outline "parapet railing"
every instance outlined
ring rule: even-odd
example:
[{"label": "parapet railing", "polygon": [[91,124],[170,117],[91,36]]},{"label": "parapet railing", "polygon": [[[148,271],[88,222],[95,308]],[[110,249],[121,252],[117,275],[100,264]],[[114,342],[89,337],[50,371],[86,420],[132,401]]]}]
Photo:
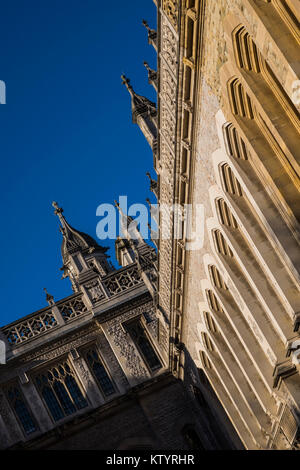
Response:
[{"label": "parapet railing", "polygon": [[101,283],[104,287],[109,296],[115,295],[125,291],[130,288],[142,283],[143,282],[138,272],[136,265],[125,269],[123,268],[119,270],[108,275],[101,280]]},{"label": "parapet railing", "polygon": [[28,316],[5,327],[1,328],[2,335],[6,338],[11,347],[21,344],[58,326],[62,324],[61,317],[65,323],[72,318],[81,314],[87,310],[82,298],[84,296],[80,293],[68,298],[65,302],[62,302],[57,305],[55,304],[46,309],[39,311]]},{"label": "parapet railing", "polygon": [[[0,329],[0,336],[4,337],[12,348],[47,332],[52,329],[62,325],[88,311],[91,307],[86,305],[86,301],[82,292],[73,294],[73,295],[48,307],[1,328]],[[140,284],[143,282],[139,275],[136,264],[111,273],[99,280],[99,286],[103,291],[103,295],[100,301],[105,301],[110,298]]]}]

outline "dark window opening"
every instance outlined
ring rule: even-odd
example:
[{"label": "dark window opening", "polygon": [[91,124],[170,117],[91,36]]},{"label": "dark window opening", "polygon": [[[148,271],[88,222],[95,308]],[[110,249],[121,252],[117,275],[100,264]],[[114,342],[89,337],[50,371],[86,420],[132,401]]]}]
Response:
[{"label": "dark window opening", "polygon": [[187,444],[189,449],[198,451],[201,450],[205,450],[205,448],[202,443],[198,435],[198,434],[192,426],[187,426],[183,429],[182,433],[185,440]]},{"label": "dark window opening", "polygon": [[162,365],[149,339],[146,331],[142,324],[140,318],[130,322],[125,325],[128,332],[136,345],[144,360],[147,365],[152,372],[161,368]]},{"label": "dark window opening", "polygon": [[26,435],[27,434],[31,434],[37,430],[37,426],[34,420],[29,408],[26,403],[20,387],[16,384],[7,388],[6,395],[10,405],[14,411],[16,416],[22,427]]},{"label": "dark window opening", "polygon": [[87,350],[85,356],[88,364],[97,382],[105,396],[108,396],[114,394],[116,390],[97,352],[95,348]]},{"label": "dark window opening", "polygon": [[194,386],[193,387],[194,394],[198,404],[202,407],[207,407],[207,403],[205,398],[202,392],[198,387]]}]

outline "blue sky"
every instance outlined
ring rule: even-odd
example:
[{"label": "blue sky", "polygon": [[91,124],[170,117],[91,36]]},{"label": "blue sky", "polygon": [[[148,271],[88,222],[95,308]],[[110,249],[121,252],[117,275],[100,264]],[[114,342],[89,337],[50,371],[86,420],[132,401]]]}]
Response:
[{"label": "blue sky", "polygon": [[61,280],[61,235],[58,230],[58,219],[53,213],[52,200],[58,201],[71,225],[96,237],[96,209],[99,204],[111,202],[120,195],[127,195],[129,203],[143,202],[151,195],[145,171],[153,171],[152,152],[138,127],[131,122],[129,94],[121,83],[120,74],[124,73],[131,78],[131,82],[137,92],[155,100],[154,90],[148,83],[143,61],[147,60],[152,68],[156,67],[155,50],[148,44],[146,31],[141,20],[146,18],[151,26],[155,26],[156,10],[153,0],[138,0],[106,2],[98,0],[10,0],[1,3],[0,32],[1,60],[0,65],[0,79],[6,82],[7,105],[0,105],[1,197],[1,326],[46,306],[43,286],[57,299],[72,294],[69,280]]}]

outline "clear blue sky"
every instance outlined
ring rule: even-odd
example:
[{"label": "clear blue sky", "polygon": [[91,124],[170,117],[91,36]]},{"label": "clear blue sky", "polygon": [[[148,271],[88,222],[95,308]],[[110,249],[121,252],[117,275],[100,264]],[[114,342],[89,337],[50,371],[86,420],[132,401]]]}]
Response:
[{"label": "clear blue sky", "polygon": [[96,207],[103,202],[111,202],[120,195],[128,195],[129,203],[144,202],[146,197],[151,197],[145,172],[153,169],[153,160],[151,150],[138,127],[131,122],[129,94],[121,83],[120,73],[128,75],[137,92],[155,100],[154,90],[148,83],[143,61],[147,60],[152,68],[156,67],[155,50],[148,44],[146,30],[141,24],[143,17],[155,27],[156,9],[152,0],[109,1],[97,0],[10,0],[1,3],[0,30],[1,61],[0,66],[0,79],[7,83],[7,105],[0,105],[1,197],[1,312],[0,325],[4,325],[47,305],[43,290],[45,286],[56,300],[72,293],[69,280],[61,280],[61,235],[58,230],[58,219],[53,213],[52,200],[58,201],[71,225],[96,237]]}]

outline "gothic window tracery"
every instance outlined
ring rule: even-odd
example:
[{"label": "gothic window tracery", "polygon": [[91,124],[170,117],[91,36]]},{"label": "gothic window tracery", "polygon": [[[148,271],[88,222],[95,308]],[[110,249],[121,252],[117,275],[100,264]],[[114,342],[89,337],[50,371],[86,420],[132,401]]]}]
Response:
[{"label": "gothic window tracery", "polygon": [[62,316],[65,321],[68,321],[86,312],[87,308],[81,298],[76,298],[64,303],[60,306],[59,307],[60,312]]},{"label": "gothic window tracery", "polygon": [[35,383],[46,404],[53,419],[57,421],[66,417],[88,406],[88,402],[83,395],[77,382],[73,371],[67,361],[66,361],[39,373],[35,378]]}]

